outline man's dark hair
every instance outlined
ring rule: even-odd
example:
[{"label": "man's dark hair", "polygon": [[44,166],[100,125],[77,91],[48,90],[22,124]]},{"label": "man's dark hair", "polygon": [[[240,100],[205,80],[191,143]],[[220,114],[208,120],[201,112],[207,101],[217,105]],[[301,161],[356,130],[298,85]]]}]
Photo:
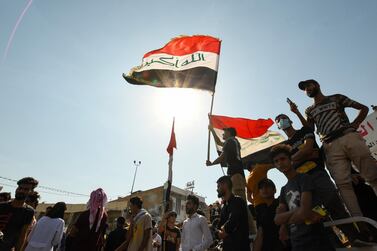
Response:
[{"label": "man's dark hair", "polygon": [[123,226],[124,225],[126,221],[124,217],[121,216],[117,218],[117,224]]},{"label": "man's dark hair", "polygon": [[260,189],[264,187],[269,187],[275,190],[276,190],[276,187],[273,181],[267,178],[265,179],[261,179],[263,180],[259,181],[258,185],[258,189]]},{"label": "man's dark hair", "polygon": [[203,211],[199,209],[198,211],[197,209],[197,214],[202,216],[206,216],[204,212]]},{"label": "man's dark hair", "polygon": [[222,129],[225,131],[228,131],[231,135],[231,136],[235,137],[237,134],[236,129],[232,127],[230,127]]},{"label": "man's dark hair", "polygon": [[32,187],[33,189],[37,187],[39,182],[35,179],[31,177],[27,177],[20,179],[17,183],[17,185],[22,185],[24,184],[28,185],[30,184],[34,187]]},{"label": "man's dark hair", "polygon": [[57,202],[52,208],[46,215],[47,216],[51,218],[59,218],[64,219],[64,212],[66,211],[67,207],[66,208],[66,203],[62,202]]},{"label": "man's dark hair", "polygon": [[272,160],[278,155],[282,153],[288,156],[290,160],[292,154],[291,151],[292,148],[288,145],[284,144],[280,144],[273,147],[272,148],[270,152],[270,157]]},{"label": "man's dark hair", "polygon": [[130,203],[136,206],[141,209],[142,207],[143,202],[141,198],[136,196],[137,197],[134,197],[130,199]]},{"label": "man's dark hair", "polygon": [[0,201],[9,201],[11,198],[11,193],[7,192],[1,192],[0,195],[0,199],[1,197]]},{"label": "man's dark hair", "polygon": [[232,191],[232,184],[231,177],[229,176],[223,176],[219,178],[216,183],[219,183],[226,184],[230,191],[231,189]]},{"label": "man's dark hair", "polygon": [[290,117],[285,114],[280,114],[275,117],[275,121],[279,118],[283,116],[288,118]]},{"label": "man's dark hair", "polygon": [[199,206],[199,198],[197,196],[193,195],[192,196],[191,194],[187,196],[187,200],[191,200],[195,206],[196,205],[198,208]]},{"label": "man's dark hair", "polygon": [[37,191],[33,191],[32,193],[27,196],[25,201],[29,203],[36,203],[38,204],[40,197],[39,193]]},{"label": "man's dark hair", "polygon": [[175,217],[177,217],[177,213],[175,211],[171,211],[167,213],[166,218],[173,217],[177,218]]}]

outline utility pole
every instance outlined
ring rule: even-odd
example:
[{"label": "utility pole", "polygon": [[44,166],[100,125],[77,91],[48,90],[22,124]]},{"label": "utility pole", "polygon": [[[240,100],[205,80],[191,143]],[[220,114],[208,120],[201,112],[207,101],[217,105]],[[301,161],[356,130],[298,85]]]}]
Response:
[{"label": "utility pole", "polygon": [[134,185],[137,172],[138,168],[141,164],[141,161],[138,161],[134,160],[134,162],[133,162],[135,166],[135,171],[133,181],[131,190],[131,194],[133,193]]}]

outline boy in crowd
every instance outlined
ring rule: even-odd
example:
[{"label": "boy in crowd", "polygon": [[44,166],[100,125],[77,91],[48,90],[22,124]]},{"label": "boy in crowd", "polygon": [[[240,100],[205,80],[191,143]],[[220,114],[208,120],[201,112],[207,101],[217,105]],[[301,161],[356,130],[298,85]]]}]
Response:
[{"label": "boy in crowd", "polygon": [[322,216],[312,210],[314,207],[319,206],[318,191],[315,190],[311,177],[306,174],[300,174],[292,167],[291,152],[291,147],[287,145],[277,145],[271,149],[271,157],[276,168],[286,176],[288,180],[287,184],[282,187],[280,195],[280,202],[276,212],[275,221],[276,225],[282,225],[287,224],[289,228],[292,251],[335,251],[328,239],[323,225],[321,221]]}]

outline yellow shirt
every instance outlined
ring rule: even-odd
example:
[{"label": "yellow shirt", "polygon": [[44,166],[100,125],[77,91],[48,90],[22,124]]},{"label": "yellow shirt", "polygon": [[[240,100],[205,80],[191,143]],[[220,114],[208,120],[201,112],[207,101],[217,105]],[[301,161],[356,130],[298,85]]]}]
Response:
[{"label": "yellow shirt", "polygon": [[267,172],[274,167],[273,166],[272,164],[256,164],[253,168],[249,174],[247,178],[247,189],[248,193],[251,193],[253,199],[252,204],[255,206],[265,203],[264,199],[260,198],[258,187],[258,183],[263,179],[267,178]]}]

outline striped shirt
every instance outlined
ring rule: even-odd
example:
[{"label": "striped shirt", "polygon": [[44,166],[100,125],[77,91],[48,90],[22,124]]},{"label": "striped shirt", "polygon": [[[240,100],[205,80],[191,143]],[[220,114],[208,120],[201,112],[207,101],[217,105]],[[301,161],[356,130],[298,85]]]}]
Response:
[{"label": "striped shirt", "polygon": [[305,114],[306,112],[307,119],[313,120],[315,124],[317,129],[317,133],[319,134],[321,141],[325,140],[330,137],[332,133],[335,133],[339,131],[349,127],[350,123],[347,115],[345,112],[345,108],[352,105],[356,102],[343,95],[339,94],[328,96],[321,102],[317,104],[314,104],[306,109]]}]

